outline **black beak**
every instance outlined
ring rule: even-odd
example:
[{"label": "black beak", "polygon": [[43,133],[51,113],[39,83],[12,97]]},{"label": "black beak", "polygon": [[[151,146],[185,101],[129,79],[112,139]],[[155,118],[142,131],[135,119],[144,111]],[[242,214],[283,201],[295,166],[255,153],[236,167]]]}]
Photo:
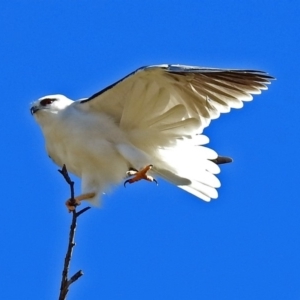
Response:
[{"label": "black beak", "polygon": [[36,106],[34,106],[30,108],[30,111],[32,115],[38,111],[40,109]]}]

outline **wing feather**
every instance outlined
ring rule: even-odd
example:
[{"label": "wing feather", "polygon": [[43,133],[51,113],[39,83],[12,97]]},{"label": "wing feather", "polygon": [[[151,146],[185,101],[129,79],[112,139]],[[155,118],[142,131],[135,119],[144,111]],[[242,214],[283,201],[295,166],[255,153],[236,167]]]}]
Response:
[{"label": "wing feather", "polygon": [[164,113],[152,118],[147,123],[146,121],[146,126],[149,127],[154,127],[162,122],[167,123],[173,123],[177,121],[178,120],[182,119],[186,116],[186,112],[187,113],[185,108],[182,104],[178,104],[169,110]]},{"label": "wing feather", "polygon": [[114,84],[85,100],[81,101],[82,104],[95,111],[100,111],[105,112],[110,115],[119,123],[121,127],[132,128],[159,122],[156,118],[178,105],[183,105],[186,109],[187,113],[186,118],[192,117],[199,119],[199,133],[210,123],[210,120],[219,117],[221,113],[229,112],[231,108],[241,108],[243,105],[243,101],[252,101],[252,94],[258,94],[263,90],[267,89],[267,86],[274,78],[263,72],[252,70],[236,70],[214,69],[176,65],[158,65],[141,68],[125,77]]},{"label": "wing feather", "polygon": [[[94,114],[101,113],[106,115],[114,121],[120,128],[121,132],[125,133],[129,145],[122,143],[116,145],[121,155],[130,156],[130,164],[135,167],[138,160],[135,153],[142,153],[153,160],[153,173],[176,185],[194,195],[207,201],[218,196],[216,188],[220,187],[220,182],[216,176],[220,171],[219,166],[212,161],[218,157],[217,153],[203,145],[209,142],[208,138],[200,134],[210,121],[219,117],[221,113],[227,113],[233,108],[242,108],[244,101],[251,101],[254,94],[260,94],[274,78],[263,72],[252,70],[237,70],[215,69],[177,65],[158,65],[141,68],[87,99],[78,102],[84,111],[89,111]],[[131,149],[139,149],[133,153]]]}]

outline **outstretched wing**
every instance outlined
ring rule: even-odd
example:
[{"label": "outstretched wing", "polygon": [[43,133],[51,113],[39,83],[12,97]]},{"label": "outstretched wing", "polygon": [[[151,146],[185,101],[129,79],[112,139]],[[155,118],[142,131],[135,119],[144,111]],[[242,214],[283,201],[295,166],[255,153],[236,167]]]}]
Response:
[{"label": "outstretched wing", "polygon": [[175,115],[177,120],[189,120],[187,126],[197,127],[199,134],[209,124],[210,120],[218,118],[220,114],[229,112],[231,108],[241,108],[244,101],[252,101],[252,94],[260,94],[262,90],[266,90],[268,85],[273,78],[264,72],[251,70],[239,70],[215,69],[181,65],[154,65],[141,68],[130,74],[87,99],[79,101],[86,110],[103,112],[113,117],[120,127],[126,129],[149,126],[158,122],[160,118],[171,120]]}]

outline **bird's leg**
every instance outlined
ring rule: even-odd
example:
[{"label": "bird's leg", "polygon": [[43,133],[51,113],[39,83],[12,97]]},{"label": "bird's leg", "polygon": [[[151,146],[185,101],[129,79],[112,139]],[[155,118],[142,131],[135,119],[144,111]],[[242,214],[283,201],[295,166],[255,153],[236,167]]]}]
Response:
[{"label": "bird's leg", "polygon": [[72,198],[68,199],[65,203],[67,207],[69,212],[74,211],[76,207],[77,206],[81,204],[81,201],[90,199],[94,197],[95,195],[95,193],[84,193],[86,194],[82,194],[76,197],[74,197],[75,203],[74,202]]},{"label": "bird's leg", "polygon": [[130,169],[126,174],[129,176],[135,175],[130,179],[129,179],[124,182],[124,187],[126,187],[126,184],[129,183],[131,184],[138,181],[142,179],[152,182],[155,182],[157,186],[158,184],[158,183],[156,179],[151,176],[147,175],[147,172],[152,169],[153,165],[149,165],[138,171],[134,169]]}]

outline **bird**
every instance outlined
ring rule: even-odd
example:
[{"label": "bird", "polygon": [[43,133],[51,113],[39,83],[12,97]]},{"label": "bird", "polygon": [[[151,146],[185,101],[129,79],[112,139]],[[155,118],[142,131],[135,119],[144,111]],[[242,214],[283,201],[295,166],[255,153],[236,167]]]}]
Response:
[{"label": "bird", "polygon": [[70,212],[84,199],[95,205],[99,205],[103,194],[110,191],[120,183],[131,184],[143,179],[157,184],[157,177],[161,178],[195,196],[207,202],[218,197],[218,189],[221,184],[216,175],[220,172],[219,164],[232,162],[231,157],[219,156],[217,152],[207,146],[209,139],[202,131],[215,119],[223,113],[228,113],[232,108],[236,109],[243,108],[243,101],[251,101],[254,94],[260,94],[262,90],[267,90],[268,86],[274,78],[264,71],[236,69],[222,69],[170,64],[143,66],[89,97],[74,101],[61,94],[45,96],[31,103],[30,111],[39,125],[44,135],[47,153],[56,165],[61,167],[65,165],[70,172],[81,178],[81,195],[75,197],[75,205],[69,198],[65,204]]}]

